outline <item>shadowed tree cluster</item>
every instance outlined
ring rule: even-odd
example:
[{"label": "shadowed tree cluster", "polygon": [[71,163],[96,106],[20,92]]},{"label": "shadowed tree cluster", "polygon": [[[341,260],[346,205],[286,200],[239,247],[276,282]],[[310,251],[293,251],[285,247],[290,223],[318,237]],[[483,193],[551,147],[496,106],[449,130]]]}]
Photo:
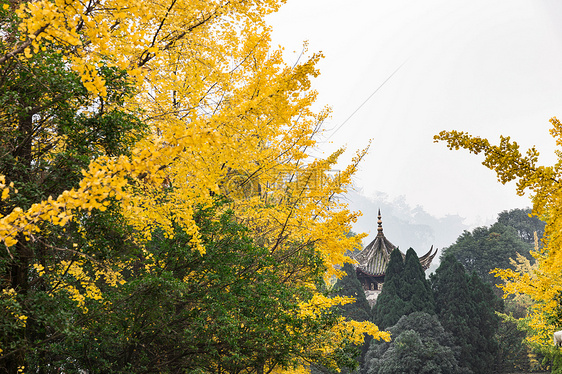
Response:
[{"label": "shadowed tree cluster", "polygon": [[469,368],[475,373],[497,373],[496,362],[496,356],[498,349],[498,343],[495,336],[499,323],[499,317],[495,314],[496,310],[502,310],[501,300],[494,294],[490,285],[483,282],[476,273],[467,274],[462,264],[457,261],[451,254],[443,258],[439,267],[431,278],[432,287],[435,299],[437,316],[445,329],[453,334],[455,343],[460,348],[459,365]]},{"label": "shadowed tree cluster", "polygon": [[452,334],[444,329],[436,316],[422,312],[415,312],[400,318],[395,325],[389,328],[394,339],[390,342],[381,344],[374,341],[365,359],[365,363],[362,374],[390,374],[412,373],[455,374],[470,373],[467,369],[459,366],[455,351],[459,349],[454,345],[454,340]]},{"label": "shadowed tree cluster", "polygon": [[[490,226],[478,227],[470,232],[466,231],[461,234],[454,244],[444,249],[442,257],[452,255],[461,263],[468,272],[475,272],[485,282],[492,285],[500,285],[504,282],[489,271],[495,269],[515,269],[511,259],[515,259],[520,256],[530,263],[534,263],[534,259],[530,253],[535,247],[535,233],[540,247],[545,227],[545,223],[535,216],[531,216],[531,209],[514,209],[499,213],[497,222]],[[517,325],[513,318],[503,318],[500,322],[497,333],[498,351],[496,360],[498,364],[497,370],[505,372],[516,370],[529,370],[538,366],[537,362],[541,361],[542,354],[532,352],[532,348],[524,343],[526,332],[518,330]],[[525,318],[527,314],[527,305],[522,303],[522,299],[508,297],[505,301],[506,314],[515,318]],[[501,288],[493,287],[494,294],[502,295]]]},{"label": "shadowed tree cluster", "polygon": [[400,252],[397,248],[392,252],[385,276],[385,280],[383,289],[373,309],[373,321],[382,328],[386,328],[396,324],[402,316],[415,312],[425,312],[433,315],[435,307],[429,283],[425,277],[424,271],[414,250],[411,248],[407,251],[404,261]]},{"label": "shadowed tree cluster", "polygon": [[498,373],[499,346],[496,335],[500,321],[495,311],[502,311],[503,305],[500,299],[494,294],[490,285],[482,281],[476,273],[468,274],[460,263],[451,255],[445,256],[436,272],[431,277],[431,282],[427,280],[415,252],[411,249],[407,252],[404,262],[398,249],[392,252],[383,289],[373,309],[373,321],[391,331],[394,339],[389,343],[372,342],[365,358],[362,372],[366,374],[401,373]]},{"label": "shadowed tree cluster", "polygon": [[345,274],[342,278],[337,281],[334,287],[336,294],[340,296],[352,297],[355,298],[355,302],[343,305],[338,307],[339,311],[346,319],[358,321],[365,321],[370,319],[371,308],[367,300],[362,286],[356,275],[355,269],[352,264],[346,263],[342,269]]},{"label": "shadowed tree cluster", "polygon": [[529,244],[534,244],[536,234],[539,240],[542,238],[545,230],[546,223],[540,219],[535,215],[532,215],[532,211],[531,207],[526,209],[514,209],[507,211],[508,210],[499,213],[497,222],[515,229],[520,239]]}]

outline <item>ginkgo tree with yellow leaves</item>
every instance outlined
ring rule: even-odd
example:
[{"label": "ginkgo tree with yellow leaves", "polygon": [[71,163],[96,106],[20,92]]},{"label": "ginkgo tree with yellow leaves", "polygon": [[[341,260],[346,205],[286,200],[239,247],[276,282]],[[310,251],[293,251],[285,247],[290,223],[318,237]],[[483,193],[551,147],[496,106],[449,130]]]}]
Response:
[{"label": "ginkgo tree with yellow leaves", "polygon": [[335,314],[333,306],[352,300],[330,297],[322,291],[322,279],[329,279],[361,237],[346,237],[356,217],[341,200],[366,149],[357,153],[350,166],[334,176],[329,173],[343,149],[324,159],[311,160],[308,154],[329,112],[311,110],[317,94],[311,89],[319,54],[293,66],[285,65],[281,51],[271,49],[266,15],[278,9],[282,0],[195,1],[51,1],[3,1],[0,13],[0,192],[0,290],[0,362],[10,374],[27,370],[42,372],[77,372],[101,370],[105,372],[263,372],[304,369],[313,361],[333,367],[352,363],[349,348],[367,333],[378,339],[390,337],[369,322],[347,322]]},{"label": "ginkgo tree with yellow leaves", "polygon": [[[553,348],[552,338],[553,332],[562,329],[562,279],[560,275],[562,271],[562,193],[561,183],[562,173],[562,154],[560,149],[556,150],[558,161],[553,166],[542,166],[538,164],[539,153],[534,147],[522,153],[518,144],[507,137],[502,136],[498,145],[491,144],[488,140],[457,131],[444,131],[434,137],[436,141],[445,141],[450,149],[464,148],[475,154],[484,154],[485,158],[483,164],[497,173],[498,179],[501,183],[516,181],[519,196],[530,191],[533,204],[533,212],[547,223],[541,244],[536,242],[535,250],[531,252],[535,260],[534,264],[522,257],[512,259],[515,269],[495,269],[495,274],[506,282],[501,286],[506,296],[513,295],[524,298],[529,306],[527,316],[519,321],[520,327],[527,331],[527,340],[531,345],[540,349],[554,359],[554,372],[562,369],[560,352]],[[558,147],[562,147],[562,123],[555,117],[550,120],[552,126],[551,133]]]}]

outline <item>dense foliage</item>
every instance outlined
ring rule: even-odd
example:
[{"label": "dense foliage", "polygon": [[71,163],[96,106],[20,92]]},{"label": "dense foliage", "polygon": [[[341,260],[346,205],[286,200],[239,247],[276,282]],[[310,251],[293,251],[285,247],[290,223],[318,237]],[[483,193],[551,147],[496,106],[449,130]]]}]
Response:
[{"label": "dense foliage", "polygon": [[[352,264],[346,263],[342,269],[343,275],[332,287],[332,292],[339,296],[354,298],[354,302],[339,306],[333,311],[342,316],[349,321],[369,321],[371,309],[367,300],[362,286],[357,277],[355,269]],[[359,367],[363,364],[364,356],[373,337],[366,334],[364,342],[355,345],[355,359],[353,365],[342,369],[340,373],[345,374],[352,373],[356,373]],[[309,369],[311,374],[336,374],[339,372],[331,368],[317,363],[311,365]]]},{"label": "dense foliage", "polygon": [[404,267],[403,259],[399,250],[395,249],[391,254],[385,275],[385,280],[383,289],[377,299],[377,301],[373,308],[373,321],[382,328],[386,328],[395,324],[404,314],[405,307],[405,302],[400,296],[400,291],[403,287],[401,275],[403,275]]},{"label": "dense foliage", "polygon": [[[496,286],[502,284],[502,280],[494,276],[491,271],[496,268],[506,268],[515,269],[512,259],[524,258],[528,261],[533,261],[531,254],[534,246],[535,232],[539,240],[544,230],[544,223],[535,216],[530,215],[531,209],[514,209],[499,213],[497,222],[488,227],[479,227],[470,232],[465,231],[454,244],[443,250],[442,256],[453,255],[465,268],[469,272],[475,272],[483,280]],[[527,300],[520,298],[507,297],[505,301],[505,312],[499,326],[497,335],[499,347],[497,359],[499,371],[508,372],[516,370],[530,370],[540,366],[535,353],[524,342],[526,336],[525,331],[517,329],[517,319],[526,317]],[[495,287],[494,292],[499,295],[503,293],[501,289]]]},{"label": "dense foliage", "polygon": [[[353,297],[355,302],[346,304],[338,307],[340,313],[348,320],[363,321],[371,321],[371,308],[366,298],[363,287],[357,277],[355,269],[352,264],[346,263],[342,270],[345,274],[345,276],[338,280],[334,287],[337,295],[345,297]],[[372,339],[372,336],[366,335],[364,342],[357,347],[360,351],[360,354],[357,360],[357,368],[363,365],[364,357]]]},{"label": "dense foliage", "polygon": [[339,312],[347,319],[358,321],[365,321],[370,319],[370,313],[371,309],[365,295],[365,293],[361,284],[357,277],[355,269],[352,264],[346,263],[342,269],[344,276],[335,283],[334,288],[337,295],[345,297],[353,297],[356,301],[338,307]]},{"label": "dense foliage", "polygon": [[526,209],[513,209],[508,211],[504,211],[498,214],[498,223],[511,227],[515,229],[520,239],[529,244],[535,244],[535,233],[540,242],[544,233],[546,223],[536,216],[532,214],[532,209],[528,208]]},{"label": "dense foliage", "polygon": [[499,214],[497,222],[488,227],[478,227],[470,232],[466,231],[458,238],[454,244],[444,249],[442,256],[452,254],[465,268],[469,273],[476,272],[480,278],[491,284],[498,284],[502,281],[489,272],[496,268],[514,268],[509,259],[516,259],[518,254],[532,260],[530,252],[533,250],[534,232],[529,230],[540,229],[542,225],[536,217],[528,217],[524,210],[516,209],[511,211],[506,211]]},{"label": "dense foliage", "polygon": [[437,316],[445,329],[453,334],[455,343],[460,348],[459,365],[468,368],[475,373],[496,373],[496,357],[498,346],[495,336],[499,322],[499,317],[495,314],[495,310],[501,310],[501,300],[494,294],[490,285],[483,282],[476,273],[469,275],[465,272],[463,265],[456,260],[453,255],[447,255],[441,260],[441,264],[431,278],[432,289],[434,293]]},{"label": "dense foliage", "polygon": [[[303,284],[320,281],[325,269],[320,258],[311,248],[298,254],[290,264],[277,262],[266,248],[256,246],[248,235],[248,230],[235,222],[232,211],[220,212],[219,205],[213,208],[201,209],[195,215],[206,250],[205,255],[193,250],[189,236],[179,232],[172,238],[166,238],[160,233],[155,233],[146,248],[152,260],[148,265],[133,270],[134,274],[124,276],[124,285],[109,293],[105,307],[92,313],[99,316],[80,325],[81,331],[77,331],[43,353],[45,357],[37,358],[39,363],[46,358],[52,365],[71,372],[83,370],[120,373],[139,372],[147,373],[188,371],[193,372],[228,372],[259,371],[266,367],[289,364],[292,350],[307,351],[314,343],[319,331],[330,329],[338,323],[337,314],[327,311],[316,318],[301,318],[300,301],[310,299],[313,292]],[[291,279],[283,279],[285,272],[298,270],[305,263],[309,264],[307,272]],[[316,361],[324,363],[324,357],[317,354]],[[155,265],[163,262],[167,263],[164,268]]]},{"label": "dense foliage", "polygon": [[402,293],[402,297],[407,303],[406,314],[417,312],[423,312],[431,314],[435,313],[435,307],[434,298],[429,281],[426,278],[425,273],[421,265],[418,257],[415,251],[410,247],[406,253],[404,264],[404,271],[402,276],[404,289]]},{"label": "dense foliage", "polygon": [[367,354],[364,367],[362,371],[363,374],[392,374],[413,373],[454,374],[469,373],[468,369],[459,367],[456,356],[457,347],[455,347],[452,335],[444,329],[436,316],[421,312],[415,312],[401,317],[397,323],[389,329],[393,337],[392,341],[384,343],[373,342]]},{"label": "dense foliage", "polygon": [[402,316],[415,312],[424,312],[432,314],[435,308],[431,289],[414,249],[410,248],[407,252],[404,263],[402,255],[397,248],[392,252],[385,276],[385,282],[382,290],[373,309],[373,322],[379,326],[386,328],[396,324]]},{"label": "dense foliage", "polygon": [[365,333],[387,339],[372,323],[346,320],[333,314],[334,306],[353,301],[349,298],[324,295],[319,278],[329,279],[362,237],[347,236],[356,217],[340,199],[365,151],[359,152],[350,165],[335,178],[327,173],[343,150],[319,160],[307,157],[328,111],[314,112],[310,109],[317,95],[310,87],[320,55],[313,55],[294,65],[285,65],[280,51],[271,50],[265,16],[278,9],[283,1],[269,0],[235,1],[166,1],[114,0],[89,2],[40,0],[0,2],[0,328],[0,370],[11,374],[25,370],[33,372],[237,372],[292,371],[316,361],[332,368],[351,363],[351,346],[362,342]]}]

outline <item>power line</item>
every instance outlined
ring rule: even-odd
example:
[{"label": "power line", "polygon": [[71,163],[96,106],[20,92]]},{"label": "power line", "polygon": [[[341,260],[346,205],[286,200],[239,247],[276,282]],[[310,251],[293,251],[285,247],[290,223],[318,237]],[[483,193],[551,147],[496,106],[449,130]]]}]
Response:
[{"label": "power line", "polygon": [[388,77],[387,77],[385,81],[376,88],[362,104],[360,104],[346,120],[336,128],[334,132],[326,139],[326,141],[328,140],[346,123],[368,102],[389,80],[399,71],[408,60],[406,60]]}]

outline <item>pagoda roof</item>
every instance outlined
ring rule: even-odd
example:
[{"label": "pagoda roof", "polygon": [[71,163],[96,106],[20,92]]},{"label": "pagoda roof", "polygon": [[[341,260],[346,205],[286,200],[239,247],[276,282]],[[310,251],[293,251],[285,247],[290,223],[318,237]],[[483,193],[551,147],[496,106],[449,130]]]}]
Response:
[{"label": "pagoda roof", "polygon": [[[380,276],[385,274],[390,258],[392,251],[397,248],[384,235],[382,225],[381,214],[379,208],[378,215],[378,232],[376,238],[354,257],[357,262],[357,269],[363,273],[373,276]],[[433,253],[433,245],[427,253],[418,259],[424,271],[428,269],[437,253],[437,248]],[[405,257],[405,253],[401,252],[403,258]]]},{"label": "pagoda roof", "polygon": [[378,215],[378,232],[376,238],[354,257],[358,263],[357,268],[363,272],[370,275],[376,276],[385,274],[386,268],[390,259],[390,255],[396,247],[384,236],[382,226],[381,214],[379,208]]},{"label": "pagoda roof", "polygon": [[432,254],[433,248],[433,246],[431,246],[430,250],[424,255],[421,257],[419,257],[420,264],[421,264],[424,271],[428,269],[430,266],[433,259],[436,255],[438,251],[437,247],[433,253]]}]

